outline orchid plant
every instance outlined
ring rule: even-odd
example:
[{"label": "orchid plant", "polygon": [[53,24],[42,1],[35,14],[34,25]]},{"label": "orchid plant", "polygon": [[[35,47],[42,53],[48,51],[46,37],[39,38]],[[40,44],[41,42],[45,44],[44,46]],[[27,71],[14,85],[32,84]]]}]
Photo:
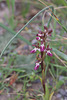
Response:
[{"label": "orchid plant", "polygon": [[37,44],[33,45],[35,48],[30,52],[32,53],[36,53],[37,51],[37,57],[36,55],[37,62],[36,60],[34,70],[37,70],[41,65],[42,75],[42,84],[44,92],[44,96],[45,94],[45,73],[44,75],[46,65],[45,64],[44,60],[46,56],[47,55],[51,57],[53,56],[52,52],[51,54],[52,48],[51,49],[48,43],[47,45],[47,39],[50,35],[51,37],[52,29],[48,29],[46,25],[44,27],[44,31],[39,30],[38,34],[36,35],[37,37],[36,36]]}]

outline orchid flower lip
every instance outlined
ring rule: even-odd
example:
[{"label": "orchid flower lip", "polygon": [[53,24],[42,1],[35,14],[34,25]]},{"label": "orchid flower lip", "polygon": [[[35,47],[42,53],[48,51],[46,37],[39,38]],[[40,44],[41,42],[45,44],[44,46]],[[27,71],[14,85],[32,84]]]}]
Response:
[{"label": "orchid flower lip", "polygon": [[37,40],[40,40],[40,37],[36,37]]},{"label": "orchid flower lip", "polygon": [[36,63],[35,68],[34,66],[34,70],[37,70],[39,67],[39,63]]},{"label": "orchid flower lip", "polygon": [[37,48],[34,48],[31,52],[31,53],[35,53],[37,50]]},{"label": "orchid flower lip", "polygon": [[50,51],[49,49],[47,52],[47,55],[52,56],[54,55],[50,52]]}]

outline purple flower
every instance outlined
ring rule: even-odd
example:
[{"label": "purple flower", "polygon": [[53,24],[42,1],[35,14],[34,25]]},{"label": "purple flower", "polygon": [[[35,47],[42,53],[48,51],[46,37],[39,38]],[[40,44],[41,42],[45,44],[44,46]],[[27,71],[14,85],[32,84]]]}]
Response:
[{"label": "purple flower", "polygon": [[50,51],[49,49],[47,52],[48,57],[49,56],[52,57],[53,55]]},{"label": "purple flower", "polygon": [[43,51],[44,51],[45,47],[43,43],[40,47],[40,50]]},{"label": "purple flower", "polygon": [[31,52],[31,53],[35,53],[37,50],[37,48],[34,48]]},{"label": "purple flower", "polygon": [[36,40],[40,40],[40,37],[36,37]]},{"label": "purple flower", "polygon": [[37,34],[36,36],[40,36],[41,38],[41,34]]},{"label": "purple flower", "polygon": [[45,32],[47,36],[51,36],[52,31],[51,27],[49,30],[46,26],[45,24],[44,26],[44,30],[45,28],[44,32]]},{"label": "purple flower", "polygon": [[37,70],[39,67],[39,63],[36,63],[35,68],[34,66],[34,70]]},{"label": "purple flower", "polygon": [[36,36],[37,36],[41,37],[45,35],[43,34],[37,34]]}]

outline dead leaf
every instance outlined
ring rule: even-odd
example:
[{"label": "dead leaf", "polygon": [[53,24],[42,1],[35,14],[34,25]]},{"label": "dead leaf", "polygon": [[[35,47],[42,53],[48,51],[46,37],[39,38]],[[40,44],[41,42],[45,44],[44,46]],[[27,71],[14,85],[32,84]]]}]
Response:
[{"label": "dead leaf", "polygon": [[12,85],[16,80],[18,76],[15,72],[11,77],[10,80],[9,85]]}]

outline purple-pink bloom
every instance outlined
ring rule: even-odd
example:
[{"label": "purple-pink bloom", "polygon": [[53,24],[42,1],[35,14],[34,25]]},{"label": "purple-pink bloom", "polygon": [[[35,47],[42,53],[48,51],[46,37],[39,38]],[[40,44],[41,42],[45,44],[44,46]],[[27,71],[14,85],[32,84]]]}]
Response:
[{"label": "purple-pink bloom", "polygon": [[33,48],[35,49],[31,50],[31,53],[35,53],[37,50],[37,48]]},{"label": "purple-pink bloom", "polygon": [[43,34],[37,34],[36,36],[37,36],[41,37],[45,35]]},{"label": "purple-pink bloom", "polygon": [[39,63],[36,63],[35,68],[34,66],[34,70],[37,70],[39,67]]},{"label": "purple-pink bloom", "polygon": [[45,47],[43,43],[40,47],[40,50],[43,51],[44,51]]},{"label": "purple-pink bloom", "polygon": [[37,34],[36,36],[40,36],[41,38],[41,34]]},{"label": "purple-pink bloom", "polygon": [[48,57],[49,56],[52,57],[53,55],[50,51],[49,49],[47,52]]},{"label": "purple-pink bloom", "polygon": [[40,40],[40,37],[36,37],[36,40]]}]

